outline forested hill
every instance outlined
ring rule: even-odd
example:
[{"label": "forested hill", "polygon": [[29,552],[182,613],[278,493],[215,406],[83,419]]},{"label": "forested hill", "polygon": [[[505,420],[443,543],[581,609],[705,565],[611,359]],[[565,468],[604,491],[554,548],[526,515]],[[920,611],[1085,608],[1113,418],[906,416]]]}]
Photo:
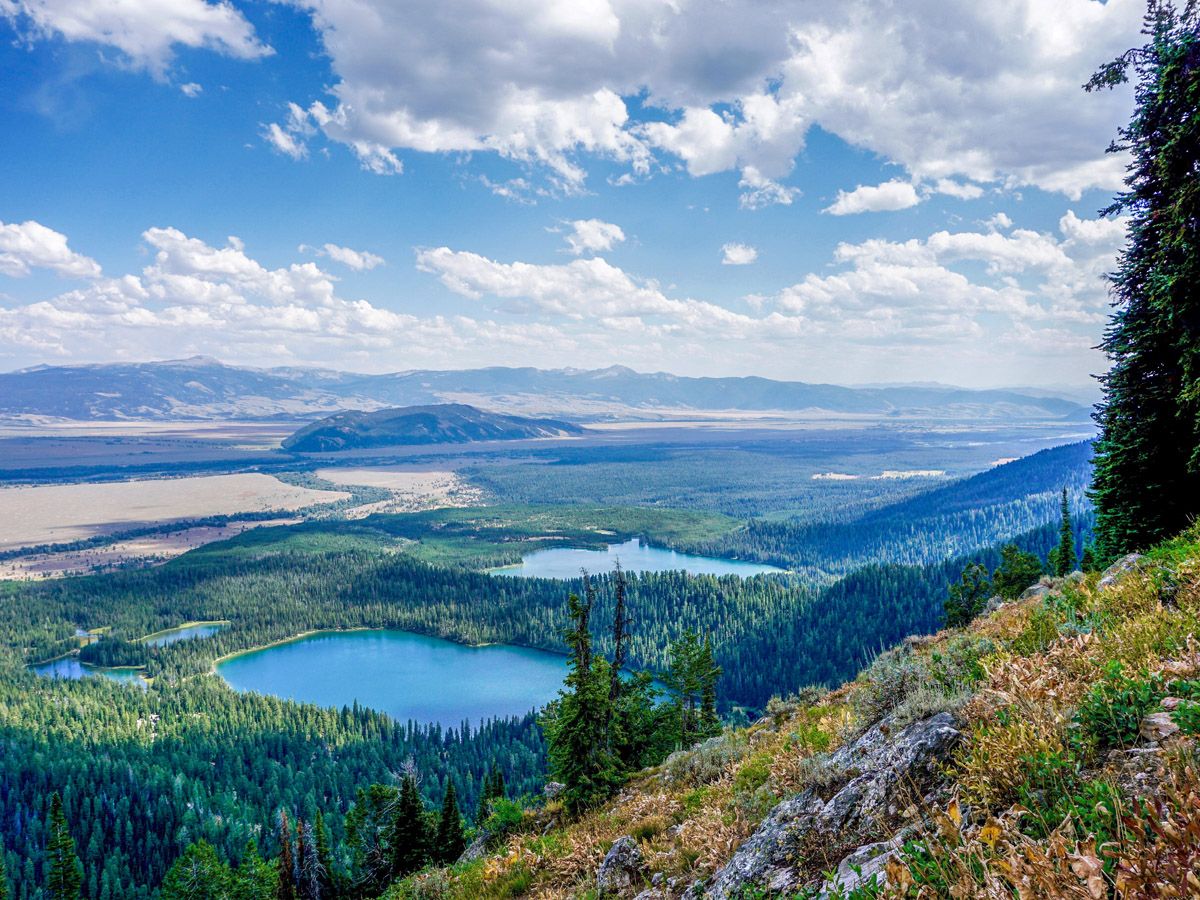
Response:
[{"label": "forested hill", "polygon": [[695,549],[717,555],[733,555],[796,568],[818,575],[840,576],[862,566],[884,563],[922,566],[939,563],[1038,529],[1058,515],[1059,493],[1065,486],[1081,533],[1090,531],[1094,515],[1085,491],[1090,477],[1091,442],[1086,441],[1048,449],[844,521],[814,523],[785,520],[751,520],[746,527],[697,544]]},{"label": "forested hill", "polygon": [[416,445],[558,437],[582,434],[584,429],[572,423],[550,419],[536,419],[490,412],[463,404],[435,404],[364,412],[346,411],[322,419],[300,429],[283,441],[283,449],[304,453],[320,453],[403,445]]}]

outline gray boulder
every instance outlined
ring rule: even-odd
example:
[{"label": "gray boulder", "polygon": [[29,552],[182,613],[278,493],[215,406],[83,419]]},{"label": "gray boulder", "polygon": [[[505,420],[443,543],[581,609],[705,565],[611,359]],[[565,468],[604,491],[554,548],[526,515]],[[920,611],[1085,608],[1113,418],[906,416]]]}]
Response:
[{"label": "gray boulder", "polygon": [[889,861],[897,856],[905,838],[902,833],[891,840],[861,846],[850,853],[839,863],[835,875],[822,885],[817,900],[830,900],[835,897],[844,897],[859,888],[874,887],[881,888],[887,885],[886,868]]},{"label": "gray boulder", "polygon": [[741,896],[751,886],[779,893],[795,892],[806,885],[797,865],[803,855],[818,848],[824,852],[857,844],[880,833],[911,800],[910,791],[937,778],[937,764],[947,756],[961,736],[950,713],[942,712],[892,733],[889,717],[831,755],[829,762],[843,786],[826,802],[811,788],[778,804],[705,888],[705,898],[731,898]]},{"label": "gray boulder", "polygon": [[1023,600],[1036,597],[1044,597],[1052,592],[1052,586],[1043,582],[1039,582],[1026,589],[1020,594],[1019,599]]},{"label": "gray boulder", "polygon": [[629,893],[635,886],[641,886],[644,881],[644,860],[640,849],[636,840],[630,836],[624,836],[615,841],[597,871],[597,887],[601,895]]},{"label": "gray boulder", "polygon": [[1127,574],[1140,568],[1142,554],[1132,553],[1118,560],[1106,569],[1098,583],[1098,587],[1102,589],[1110,587]]},{"label": "gray boulder", "polygon": [[460,856],[457,862],[462,863],[474,862],[488,855],[489,849],[489,844],[493,835],[485,829],[480,829],[476,836],[463,852]]}]

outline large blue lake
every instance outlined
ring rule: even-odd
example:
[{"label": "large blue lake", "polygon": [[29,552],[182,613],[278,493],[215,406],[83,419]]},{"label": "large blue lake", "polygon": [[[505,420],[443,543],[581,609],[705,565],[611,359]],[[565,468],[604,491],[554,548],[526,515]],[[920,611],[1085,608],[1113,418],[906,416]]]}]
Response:
[{"label": "large blue lake", "polygon": [[782,571],[778,568],[753,562],[698,556],[644,545],[636,538],[624,543],[610,545],[604,550],[589,550],[569,548],[557,548],[537,551],[523,558],[522,563],[490,570],[495,575],[565,579],[578,577],[582,568],[593,573],[610,572],[618,559],[625,572],[657,572],[682,570],[692,574],[727,575],[747,576]]},{"label": "large blue lake", "polygon": [[472,647],[399,630],[365,630],[340,632],[324,632],[233,657],[218,664],[217,671],[233,688],[337,708],[355,703],[385,712],[401,721],[433,722],[456,727],[466,720],[474,724],[491,717],[521,715],[554,699],[566,672],[566,657],[553,653],[503,645]]}]

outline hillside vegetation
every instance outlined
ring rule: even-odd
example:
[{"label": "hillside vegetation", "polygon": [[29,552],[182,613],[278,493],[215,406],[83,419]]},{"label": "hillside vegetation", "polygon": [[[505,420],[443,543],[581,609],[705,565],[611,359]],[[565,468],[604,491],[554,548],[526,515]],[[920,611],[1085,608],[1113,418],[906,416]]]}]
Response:
[{"label": "hillside vegetation", "polygon": [[1108,897],[1180,897],[1200,894],[1200,646],[1194,637],[1200,612],[1200,531],[1199,527],[1141,557],[1127,557],[1107,573],[1043,581],[1015,602],[992,601],[993,610],[968,626],[906,641],[876,659],[856,680],[832,692],[814,688],[772,703],[767,714],[746,729],[732,729],[633,778],[615,800],[562,827],[556,800],[532,804],[490,854],[452,867],[425,871],[393,886],[388,898],[595,897],[604,884],[610,895],[656,900],[672,897]]}]

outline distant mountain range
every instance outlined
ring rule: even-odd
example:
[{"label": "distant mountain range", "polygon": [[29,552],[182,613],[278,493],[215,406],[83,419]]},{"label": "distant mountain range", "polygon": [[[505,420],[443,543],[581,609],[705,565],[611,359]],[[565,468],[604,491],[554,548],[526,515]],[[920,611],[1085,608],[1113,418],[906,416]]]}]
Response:
[{"label": "distant mountain range", "polygon": [[303,427],[282,442],[283,449],[304,453],[320,453],[401,445],[416,445],[556,437],[580,434],[585,430],[571,423],[550,419],[535,419],[489,412],[464,404],[438,404],[366,412],[352,411],[335,414]]},{"label": "distant mountain range", "polygon": [[50,417],[80,420],[156,420],[305,419],[351,409],[370,411],[382,408],[456,402],[521,414],[595,419],[633,415],[649,417],[672,413],[738,411],[762,413],[931,419],[1084,422],[1091,411],[1083,404],[1035,390],[972,390],[940,385],[884,385],[857,387],[779,381],[757,377],[693,378],[662,373],[644,374],[619,366],[595,370],[498,367],[456,371],[413,371],[373,376],[312,368],[254,368],[230,366],[206,357],[145,363],[34,367],[0,375],[0,416]]}]

